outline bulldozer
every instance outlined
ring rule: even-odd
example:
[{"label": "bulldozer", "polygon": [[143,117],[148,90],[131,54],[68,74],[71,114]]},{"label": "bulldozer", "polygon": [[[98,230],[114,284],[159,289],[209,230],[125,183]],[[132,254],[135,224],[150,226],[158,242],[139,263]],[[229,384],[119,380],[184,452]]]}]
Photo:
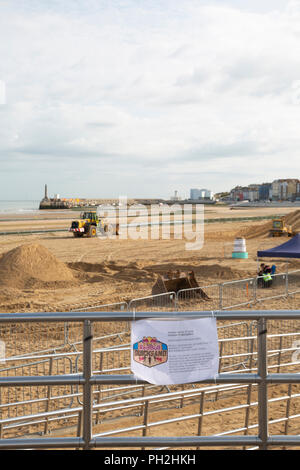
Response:
[{"label": "bulldozer", "polygon": [[152,288],[152,295],[155,295],[170,292],[176,292],[176,293],[180,290],[187,289],[196,288],[198,289],[194,292],[198,295],[204,300],[210,300],[207,294],[200,288],[195,276],[194,271],[186,272],[188,273],[177,271],[170,271],[165,275],[159,276]]},{"label": "bulldozer", "polygon": [[277,237],[286,236],[291,237],[295,235],[291,225],[287,225],[285,224],[285,220],[282,216],[282,218],[277,218],[273,219],[272,229],[270,231],[270,236],[273,237]]},{"label": "bulldozer", "polygon": [[69,231],[73,233],[74,237],[81,237],[85,236],[90,237],[95,237],[99,234],[104,235],[112,234],[113,235],[119,235],[119,224],[110,224],[105,222],[104,219],[98,216],[97,211],[86,211],[80,214],[80,220],[72,221]]}]

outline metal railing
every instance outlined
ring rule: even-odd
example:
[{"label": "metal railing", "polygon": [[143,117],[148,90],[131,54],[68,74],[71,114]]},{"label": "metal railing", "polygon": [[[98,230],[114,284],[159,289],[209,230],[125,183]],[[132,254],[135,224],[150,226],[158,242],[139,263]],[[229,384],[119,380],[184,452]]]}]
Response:
[{"label": "metal railing", "polygon": [[[63,387],[44,387],[39,389],[31,387],[25,393],[24,388],[18,388],[8,387],[0,396],[0,424],[3,433],[18,427],[19,431],[30,424],[31,431],[38,428],[46,434],[49,430],[48,422],[55,420],[54,410],[67,409],[82,404],[81,392],[78,387],[74,387],[70,390],[65,386]],[[7,375],[45,375],[57,375],[61,373],[66,373],[66,365],[69,365],[68,373],[77,373],[82,372],[82,343],[78,341],[74,349],[51,353],[45,352],[16,358],[12,357],[6,358],[6,365],[1,367],[0,362],[0,376]],[[252,330],[250,325],[246,322],[231,322],[228,324],[218,325],[219,357],[219,372],[237,370],[248,367],[251,356],[251,345],[254,339],[250,336]],[[102,325],[98,323],[93,329],[93,364],[95,373],[125,373],[130,371],[130,342],[129,331],[124,338],[127,343],[98,349],[97,345],[98,339],[97,334]],[[127,399],[137,396],[144,395],[148,392],[160,394],[162,390],[161,387],[153,387],[148,385],[116,387],[103,386],[94,391],[94,402],[98,403],[110,400]],[[112,339],[116,342],[116,335],[99,336],[102,340],[106,339],[108,345]],[[47,419],[47,426],[41,427],[41,419]],[[46,413],[51,410],[51,417],[43,416],[43,409]],[[19,416],[23,416],[23,420],[15,420]],[[216,399],[223,396],[217,392]],[[9,338],[6,339],[9,347]],[[76,332],[80,327],[79,323]],[[169,387],[165,388],[170,392]]]},{"label": "metal railing", "polygon": [[[129,303],[123,302],[104,304],[94,303],[93,305],[77,306],[70,312],[87,312],[100,311],[121,312],[156,311],[178,311],[199,310],[203,311],[224,310],[246,306],[253,307],[256,303],[300,293],[300,269],[291,272],[272,275],[273,279],[268,288],[264,285],[263,279],[258,277],[202,286],[195,288],[180,290],[176,293],[172,292],[132,299]],[[76,351],[82,340],[81,331],[76,323],[58,323],[50,328],[42,325],[38,328],[10,323],[0,325],[0,337],[10,337],[9,354],[16,357],[29,354],[25,344],[31,344],[31,356],[37,353],[64,350],[69,346]],[[129,332],[128,323],[121,332],[121,328],[110,334],[111,343],[115,345],[115,340],[119,339],[122,343],[122,338]],[[99,332],[97,339],[99,348],[108,339],[108,335],[104,335]],[[202,290],[208,296],[209,300],[203,300],[201,294]],[[25,337],[23,352],[21,346],[23,343]]]},{"label": "metal railing", "polygon": [[[142,385],[147,383],[136,378],[131,374],[118,374],[106,375],[93,372],[93,327],[94,323],[102,322],[135,321],[140,319],[168,317],[173,318],[202,318],[208,315],[207,311],[167,312],[87,312],[8,314],[0,314],[0,323],[13,323],[19,325],[36,322],[48,325],[59,322],[74,322],[80,325],[83,331],[82,373],[70,374],[34,376],[14,376],[0,377],[0,389],[7,387],[28,387],[77,386],[82,387],[82,407],[76,411],[82,414],[82,429],[77,429],[80,434],[76,437],[46,438],[18,438],[0,439],[0,449],[41,448],[80,448],[84,449],[110,447],[155,447],[159,446],[176,447],[197,447],[211,446],[220,447],[233,446],[242,447],[257,446],[261,449],[266,449],[270,446],[300,446],[300,436],[280,435],[269,435],[268,402],[268,388],[270,384],[300,384],[300,373],[292,373],[268,372],[267,328],[272,321],[281,319],[295,321],[300,319],[300,310],[293,311],[215,311],[214,314],[218,321],[229,321],[253,322],[257,323],[257,364],[255,372],[223,373],[218,374],[216,378],[200,382],[204,384],[215,384],[256,385],[258,389],[258,434],[253,436],[246,435],[230,436],[226,435],[208,436],[152,437],[143,435],[142,437],[120,437],[92,434],[93,417],[98,405],[93,402],[93,387],[107,385]],[[51,412],[46,415],[51,419]]]},{"label": "metal railing", "polygon": [[[80,425],[81,411],[74,409],[82,403],[82,394],[79,387],[63,387],[7,387],[2,394],[0,389],[0,435],[8,437],[14,436],[14,432],[40,432],[45,434],[53,429],[57,432],[59,427],[71,426]],[[257,360],[256,329],[256,322],[224,322],[218,321],[219,359],[219,372],[230,372],[241,370],[254,372]],[[68,372],[79,373],[82,369],[82,347],[78,351],[68,351],[51,354],[36,354],[32,356],[24,356],[16,361],[13,357],[7,358],[7,366],[0,369],[0,375],[34,375],[53,374],[66,373],[66,368],[62,363],[70,364]],[[292,369],[291,357],[295,354],[297,359],[300,333],[297,323],[284,320],[274,324],[270,321],[268,327],[268,367],[270,371],[276,370],[280,372]],[[134,397],[144,397],[146,393],[156,394],[156,402],[161,402],[161,394],[166,388],[171,399],[173,390],[182,388],[181,407],[186,406],[186,385],[162,388],[149,385],[137,385],[111,386],[98,386],[93,392],[93,403],[99,405],[95,423],[99,423],[99,419],[105,421],[109,419],[107,409],[103,409],[103,403],[110,401],[116,401],[115,406],[119,406],[118,401],[123,399],[125,403]],[[101,349],[96,348],[97,332],[94,324],[93,333],[93,369],[95,374],[126,373],[130,372],[130,344],[123,343],[118,346]],[[221,389],[215,387],[215,396],[211,391],[210,395],[206,394],[205,400],[221,400],[232,395],[231,390],[237,390],[236,387]],[[128,412],[128,419],[132,419],[131,413],[132,407],[127,404],[121,415],[117,415],[113,418],[119,420]],[[144,413],[145,405],[141,402],[140,413]],[[111,338],[108,334],[105,341],[110,342]],[[287,425],[291,419],[288,413]],[[97,323],[97,327],[101,329],[101,324]],[[287,399],[283,396],[282,400]]]}]

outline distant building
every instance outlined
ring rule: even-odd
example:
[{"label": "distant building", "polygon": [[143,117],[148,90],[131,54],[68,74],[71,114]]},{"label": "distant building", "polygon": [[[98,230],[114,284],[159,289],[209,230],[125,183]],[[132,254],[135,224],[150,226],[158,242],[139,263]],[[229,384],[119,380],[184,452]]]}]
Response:
[{"label": "distant building", "polygon": [[270,200],[272,197],[272,183],[262,183],[259,187],[259,200]]},{"label": "distant building", "polygon": [[260,185],[256,184],[252,184],[248,186],[248,200],[252,202],[260,200],[259,199],[259,189]]},{"label": "distant building", "polygon": [[251,185],[244,187],[238,186],[232,189],[230,193],[230,199],[237,202],[242,201],[249,201],[253,202],[259,200],[259,185],[257,184],[251,184]]},{"label": "distant building", "polygon": [[194,188],[190,190],[190,199],[193,200],[214,200],[214,194],[212,191],[205,189],[200,189]]},{"label": "distant building", "polygon": [[230,195],[231,200],[236,201],[243,201],[244,199],[244,195],[243,188],[241,186],[237,186],[231,190]]},{"label": "distant building", "polygon": [[271,183],[251,184],[247,187],[237,186],[230,191],[230,199],[237,202],[240,201],[248,201],[253,202],[261,200],[275,200],[273,201],[288,200],[292,201],[299,197],[300,197],[300,182],[298,179],[294,179],[279,179],[275,180]]},{"label": "distant building", "polygon": [[276,201],[277,200],[291,200],[291,201],[296,199],[299,187],[299,181],[298,179],[294,179],[290,178],[292,179],[282,179],[274,180],[272,184],[272,199]]}]

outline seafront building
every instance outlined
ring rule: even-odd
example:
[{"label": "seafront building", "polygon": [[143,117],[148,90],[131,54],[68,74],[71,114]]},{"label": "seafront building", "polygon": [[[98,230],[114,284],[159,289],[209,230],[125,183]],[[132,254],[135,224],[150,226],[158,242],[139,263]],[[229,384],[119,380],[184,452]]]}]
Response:
[{"label": "seafront building", "polygon": [[300,196],[300,183],[299,179],[293,178],[287,179],[276,179],[271,183],[267,182],[260,184],[251,184],[245,187],[237,186],[230,191],[230,200],[235,201],[248,201],[252,202],[259,201],[292,201],[299,200]]},{"label": "seafront building", "polygon": [[207,189],[202,189],[192,188],[194,189],[190,189],[190,200],[210,200],[210,201],[214,200],[214,193],[211,191]]}]

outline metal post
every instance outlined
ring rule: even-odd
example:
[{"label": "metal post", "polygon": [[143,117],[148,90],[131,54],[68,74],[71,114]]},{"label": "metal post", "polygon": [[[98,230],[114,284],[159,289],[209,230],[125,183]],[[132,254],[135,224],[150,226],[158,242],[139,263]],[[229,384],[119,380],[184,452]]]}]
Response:
[{"label": "metal post", "polygon": [[258,279],[256,276],[254,279],[254,288],[253,286],[254,292],[254,301],[256,304],[257,300],[257,287]]},{"label": "metal post", "polygon": [[[249,384],[248,386],[247,395],[247,403],[248,407],[246,408],[245,419],[245,428],[244,435],[248,435],[249,426],[250,410],[251,399],[253,384]],[[254,341],[254,338],[253,338],[249,341],[251,341],[250,352],[250,357],[249,368],[251,372],[253,365]],[[246,447],[243,447],[243,450],[246,450]]]},{"label": "metal post", "polygon": [[88,451],[92,435],[92,408],[93,410],[92,391],[90,381],[92,374],[92,328],[90,320],[84,320],[83,347],[83,375],[84,379],[83,394],[83,431],[84,449]]},{"label": "metal post", "polygon": [[[143,437],[147,436],[148,426],[148,420],[149,404],[149,400],[146,400],[144,404],[144,426],[143,431],[142,433]],[[142,447],[142,450],[145,450],[145,447]]]},{"label": "metal post", "polygon": [[[142,401],[140,412],[140,416],[142,416],[144,412],[144,401]],[[142,387],[142,395],[140,396],[144,397],[145,395],[146,390],[145,389],[146,386],[144,384]]]},{"label": "metal post", "polygon": [[[101,400],[101,393],[102,389],[101,385],[98,386],[97,399],[97,404],[100,404]],[[99,370],[100,368],[101,373],[103,373],[103,352],[101,352],[100,355],[100,365]],[[96,423],[97,424],[99,424],[100,418],[100,407],[97,412]]]},{"label": "metal post", "polygon": [[219,309],[222,310],[223,306],[223,285],[221,284],[219,284]]},{"label": "metal post", "polygon": [[283,338],[284,337],[280,336],[279,345],[278,361],[277,365],[278,365],[277,369],[277,373],[280,373],[281,360],[282,350],[282,344]]},{"label": "metal post", "polygon": [[262,443],[260,446],[260,450],[267,450],[268,430],[268,388],[266,379],[267,377],[267,323],[266,319],[262,317],[258,321],[258,374],[261,379],[260,383],[258,385],[258,413],[259,435],[260,440],[261,439]]},{"label": "metal post", "polygon": [[[219,357],[219,361],[218,374],[222,373],[221,372],[222,367],[223,351],[224,342],[222,341],[221,340],[220,346]],[[218,400],[219,390],[217,390],[215,396],[215,401],[217,401]]]},{"label": "metal post", "polygon": [[[48,412],[50,408],[51,392],[51,386],[48,386],[47,393],[47,399],[46,403],[45,412]],[[51,356],[49,364],[49,375],[52,375],[53,373],[53,359]],[[48,434],[48,430],[49,422],[47,417],[46,420],[44,428],[44,434]]]},{"label": "metal post", "polygon": [[[292,389],[292,384],[289,384],[288,389],[288,397],[289,397],[287,401],[286,409],[286,413],[285,430],[285,435],[288,435],[289,424],[290,410],[291,401]],[[286,450],[286,448],[283,449]]]},{"label": "metal post", "polygon": [[146,400],[144,403],[144,421],[143,436],[147,436],[148,424],[148,418],[149,404],[149,400]]},{"label": "metal post", "polygon": [[77,437],[80,437],[81,436],[82,422],[82,410],[80,410],[78,414],[77,431]]},{"label": "metal post", "polygon": [[[180,400],[180,403],[179,408],[183,408],[184,402],[184,394],[183,394]],[[184,392],[185,388],[185,386],[183,383],[181,386],[182,391]]]},{"label": "metal post", "polygon": [[69,324],[70,323],[66,322],[64,324],[64,345],[65,347],[68,343],[69,345]]},{"label": "metal post", "polygon": [[[204,400],[205,392],[202,392],[200,398],[199,420],[198,421],[198,436],[201,436],[202,434],[202,428],[203,418],[204,404]],[[201,449],[199,448],[201,447],[197,447],[197,450]]]},{"label": "metal post", "polygon": [[175,293],[174,297],[175,301],[174,299],[174,305],[175,311],[178,311],[178,301],[177,294]]}]

